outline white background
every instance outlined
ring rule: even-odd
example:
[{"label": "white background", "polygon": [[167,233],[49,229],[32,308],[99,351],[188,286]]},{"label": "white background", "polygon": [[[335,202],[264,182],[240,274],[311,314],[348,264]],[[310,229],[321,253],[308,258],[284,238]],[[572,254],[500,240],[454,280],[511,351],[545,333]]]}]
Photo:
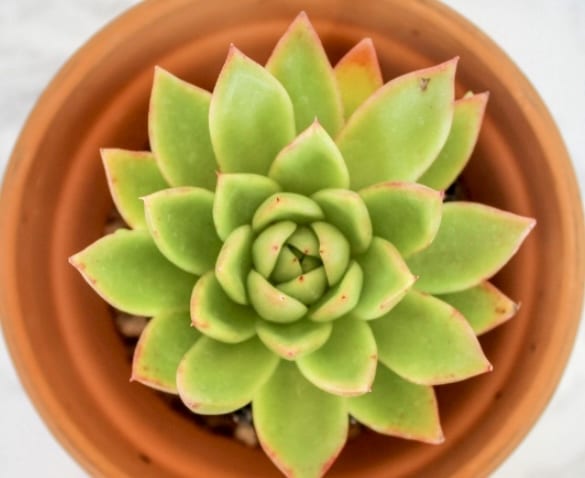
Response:
[{"label": "white background", "polygon": [[[585,0],[447,0],[446,3],[478,25],[504,49],[532,81],[550,109],[570,150],[582,190],[585,185]],[[40,92],[68,57],[94,33],[111,19],[137,1],[131,0],[0,0],[0,173],[4,169],[19,130]],[[547,410],[527,438],[493,476],[497,478],[585,478],[585,334],[582,328],[563,380]],[[50,434],[31,405],[18,380],[4,346],[0,338],[0,478],[22,477],[67,478],[85,477],[86,473],[71,459]]]}]

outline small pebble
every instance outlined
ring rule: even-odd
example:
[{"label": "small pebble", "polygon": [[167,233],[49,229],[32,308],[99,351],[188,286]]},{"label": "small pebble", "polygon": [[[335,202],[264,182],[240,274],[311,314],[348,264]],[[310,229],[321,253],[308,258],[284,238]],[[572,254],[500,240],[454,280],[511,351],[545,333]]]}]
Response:
[{"label": "small pebble", "polygon": [[121,312],[118,312],[115,319],[117,328],[121,334],[125,337],[130,338],[138,338],[146,326],[149,319],[143,317],[125,314]]},{"label": "small pebble", "polygon": [[256,433],[252,425],[245,424],[238,424],[234,432],[234,438],[249,447],[254,447],[258,446],[258,441]]}]

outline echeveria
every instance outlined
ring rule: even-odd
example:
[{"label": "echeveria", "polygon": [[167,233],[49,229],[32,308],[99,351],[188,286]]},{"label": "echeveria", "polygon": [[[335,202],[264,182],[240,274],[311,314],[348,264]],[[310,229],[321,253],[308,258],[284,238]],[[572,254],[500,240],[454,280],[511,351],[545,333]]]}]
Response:
[{"label": "echeveria", "polygon": [[349,414],[376,432],[432,443],[443,441],[433,386],[462,380],[492,369],[476,337],[512,316],[517,306],[487,281],[513,256],[535,221],[473,202],[443,202],[443,192],[461,172],[477,139],[487,97],[485,93],[454,100],[455,59],[383,83],[372,42],[364,39],[332,68],[316,33],[302,13],[280,40],[265,68],[232,47],[212,95],[157,67],[151,99],[149,130],[152,153],[109,149],[101,152],[115,205],[131,229],[120,230],[99,240],[70,259],[103,299],[124,312],[153,317],[140,338],[133,361],[133,379],[160,390],[179,395],[187,407],[198,414],[223,414],[252,403],[255,428],[268,457],[288,476],[315,477],[324,474],[346,441]]}]

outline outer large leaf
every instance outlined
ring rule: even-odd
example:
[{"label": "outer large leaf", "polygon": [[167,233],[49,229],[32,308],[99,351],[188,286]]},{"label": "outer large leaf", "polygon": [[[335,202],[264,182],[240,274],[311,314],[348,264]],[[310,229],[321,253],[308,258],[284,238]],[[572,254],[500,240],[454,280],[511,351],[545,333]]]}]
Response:
[{"label": "outer large leaf", "polygon": [[302,224],[322,219],[323,213],[317,204],[312,200],[304,196],[292,193],[277,193],[266,199],[257,209],[252,221],[252,226],[255,231],[261,230],[272,222],[287,220]]},{"label": "outer large leaf", "polygon": [[362,190],[360,194],[366,204],[373,226],[374,235],[385,239],[392,243],[404,257],[423,249],[431,243],[437,233],[441,219],[443,193],[412,183],[380,183]]},{"label": "outer large leaf", "polygon": [[299,357],[312,352],[322,346],[328,339],[331,333],[332,327],[331,323],[319,324],[305,320],[301,320],[291,324],[277,324],[262,320],[257,322],[257,331],[260,338],[269,349],[287,360],[295,360]]},{"label": "outer large leaf", "polygon": [[216,233],[212,218],[213,193],[205,189],[184,187],[164,190],[150,195],[144,198],[146,216],[148,227],[155,242],[160,251],[172,262],[179,267],[189,272],[199,275],[214,268],[217,256],[221,248],[221,242]]},{"label": "outer large leaf", "polygon": [[330,189],[323,190],[313,195],[312,198],[321,208],[325,214],[326,220],[342,232],[349,242],[351,246],[352,252],[357,254],[365,252],[368,248],[372,239],[372,225],[367,207],[358,193],[344,189]]},{"label": "outer large leaf", "polygon": [[280,186],[269,178],[264,176],[249,174],[220,174],[214,198],[213,211],[213,218],[217,233],[221,239],[225,241],[231,232],[240,226],[250,224],[256,210],[267,198],[280,191]]},{"label": "outer large leaf", "polygon": [[196,186],[213,190],[215,187],[217,166],[210,139],[208,122],[209,108],[211,97],[210,93],[177,78],[161,68],[156,66],[148,120],[150,144],[162,173],[172,186]]},{"label": "outer large leaf", "polygon": [[230,234],[226,240],[218,256],[215,268],[215,274],[218,281],[227,295],[235,302],[241,304],[248,304],[246,289],[246,283],[248,274],[252,267],[251,253],[253,238],[254,238],[250,225],[245,225],[239,227]]},{"label": "outer large leaf", "polygon": [[458,292],[449,294],[439,295],[438,298],[451,305],[461,312],[470,324],[477,335],[480,335],[489,331],[514,316],[520,306],[506,296],[502,292],[489,282],[484,282],[475,287]]},{"label": "outer large leaf", "polygon": [[420,277],[416,285],[418,289],[435,294],[454,292],[472,287],[487,279],[493,275],[510,260],[534,225],[534,220],[480,204],[463,202],[452,202],[444,205],[441,225],[434,241],[431,246],[409,258],[407,262],[412,272]]},{"label": "outer large leaf", "polygon": [[349,317],[335,321],[333,325],[333,331],[328,341],[316,351],[297,360],[298,366],[305,377],[315,385],[330,393],[346,396],[354,396],[369,392],[375,375],[378,357],[377,353],[376,342],[368,323],[361,320]]},{"label": "outer large leaf", "polygon": [[375,48],[370,38],[365,38],[350,50],[336,65],[334,71],[343,102],[345,119],[349,118],[358,107],[370,96],[383,85],[383,80],[379,65]]},{"label": "outer large leaf", "polygon": [[289,296],[276,288],[257,272],[252,270],[248,277],[248,292],[251,304],[261,317],[272,322],[283,323],[293,322],[299,319],[305,315],[307,311],[307,307],[299,301]]},{"label": "outer large leaf", "polygon": [[351,117],[337,139],[337,143],[346,161],[350,174],[352,189],[358,190],[381,181],[414,181],[428,168],[440,151],[449,133],[453,112],[454,76],[457,59],[441,64],[441,65],[407,74],[388,83],[362,105]]},{"label": "outer large leaf", "polygon": [[210,108],[209,123],[212,143],[221,171],[227,173],[244,172],[265,175],[278,152],[294,138],[295,134],[294,116],[292,103],[286,91],[280,83],[262,67],[244,55],[232,46],[225,64],[215,86]]},{"label": "outer large leaf", "polygon": [[289,145],[280,152],[270,168],[269,176],[281,185],[284,190],[305,195],[310,195],[322,189],[329,188],[349,188],[349,174],[343,158],[335,143],[319,123],[315,121],[309,128],[302,133]]},{"label": "outer large leaf", "polygon": [[110,192],[117,209],[125,221],[133,228],[146,228],[146,222],[142,197],[168,187],[158,168],[153,155],[148,152],[138,152],[115,149],[102,149],[101,154],[107,176]]},{"label": "outer large leaf", "polygon": [[193,345],[200,336],[199,332],[191,326],[191,321],[188,313],[176,313],[172,314],[163,314],[151,319],[141,335],[134,352],[132,367],[132,376],[131,380],[140,382],[150,387],[170,393],[177,394],[176,379],[177,370],[181,360],[185,354]]},{"label": "outer large leaf", "polygon": [[199,331],[207,336],[225,343],[238,343],[249,339],[256,334],[255,326],[259,317],[251,307],[238,304],[232,301],[224,291],[215,276],[212,270],[200,278],[195,285],[191,298],[191,315],[192,323]]},{"label": "outer large leaf", "polygon": [[485,109],[489,95],[487,92],[461,99],[455,102],[453,121],[450,133],[444,146],[437,158],[418,181],[420,183],[435,189],[445,190],[454,181],[464,168],[471,155],[477,140],[481,126]]},{"label": "outer large leaf", "polygon": [[371,393],[349,398],[348,403],[349,413],[361,423],[379,433],[436,444],[444,441],[440,423],[437,403],[433,387],[415,384],[401,378],[383,365],[379,363]]},{"label": "outer large leaf", "polygon": [[449,305],[431,296],[415,291],[410,291],[402,301],[385,316],[371,323],[378,347],[380,361],[392,370],[409,381],[424,385],[436,385],[459,381],[491,370],[492,366],[485,357],[472,329],[460,313]]},{"label": "outer large leaf", "polygon": [[341,99],[332,69],[317,33],[313,29],[306,14],[302,11],[290,26],[286,33],[282,36],[265,67],[284,85],[292,100],[294,107],[297,132],[303,131],[317,118],[331,136],[336,136],[343,123],[343,116]]},{"label": "outer large leaf", "polygon": [[249,403],[274,372],[279,362],[278,357],[268,350],[257,337],[238,344],[225,344],[203,336],[187,353],[180,364],[177,376],[177,387],[182,400],[188,408],[200,415],[230,413]]},{"label": "outer large leaf", "polygon": [[152,316],[175,311],[188,311],[189,299],[196,277],[176,267],[162,255],[147,231],[130,231],[122,229],[102,238],[69,259],[70,263],[75,266],[94,290],[113,306],[127,313],[146,316]]},{"label": "outer large leaf", "polygon": [[415,277],[410,272],[395,247],[387,241],[374,236],[370,247],[366,253],[356,258],[363,272],[363,282],[361,296],[357,306],[353,311],[356,316],[368,320],[378,318],[390,310],[404,295],[415,281]]},{"label": "outer large leaf", "polygon": [[262,448],[270,458],[288,478],[318,478],[325,474],[343,447],[347,438],[348,422],[345,400],[325,392],[315,387],[300,374],[293,363],[282,361],[279,367],[268,382],[259,390],[253,401],[253,410],[254,422]]}]

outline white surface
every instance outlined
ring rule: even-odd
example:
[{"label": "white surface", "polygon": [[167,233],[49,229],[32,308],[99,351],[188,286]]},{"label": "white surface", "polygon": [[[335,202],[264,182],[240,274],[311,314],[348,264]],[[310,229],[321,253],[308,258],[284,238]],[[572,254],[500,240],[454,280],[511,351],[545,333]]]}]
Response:
[{"label": "white surface", "polygon": [[[585,0],[534,0],[530,2],[517,0],[448,0],[447,3],[479,26],[507,51],[537,88],[557,121],[572,156],[582,191],[585,187]],[[97,30],[127,7],[138,2],[130,0],[1,0],[0,5],[0,150],[0,171],[3,171],[18,132],[39,93],[67,58]],[[493,476],[497,478],[574,478],[585,476],[585,333],[582,328],[563,380],[547,410],[524,442]],[[17,477],[73,478],[87,476],[51,436],[31,405],[16,376],[2,341],[0,342],[0,477],[10,478]]]}]

